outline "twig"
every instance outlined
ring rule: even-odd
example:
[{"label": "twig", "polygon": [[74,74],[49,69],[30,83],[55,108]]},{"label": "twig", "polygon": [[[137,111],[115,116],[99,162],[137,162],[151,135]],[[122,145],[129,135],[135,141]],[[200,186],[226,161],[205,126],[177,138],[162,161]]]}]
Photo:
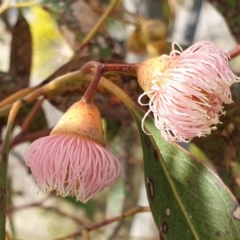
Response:
[{"label": "twig", "polygon": [[40,4],[36,2],[21,2],[14,4],[10,4],[8,7],[8,9],[13,8],[19,8],[32,7],[39,6]]},{"label": "twig", "polygon": [[138,213],[145,212],[149,212],[150,210],[149,206],[145,207],[141,206],[137,206],[129,210],[118,216],[108,219],[102,221],[98,223],[93,224],[90,226],[83,227],[82,229],[74,233],[64,237],[55,239],[56,240],[64,240],[74,238],[83,235],[83,230],[85,233],[85,231],[89,232],[97,229],[102,227],[106,225],[108,225],[117,221],[122,221],[128,217],[129,217]]},{"label": "twig", "polygon": [[[41,137],[43,137],[49,135],[52,129],[51,128],[47,128],[49,129],[46,129],[39,131],[31,133],[19,134],[12,139],[10,143],[10,149],[17,145],[17,144],[25,142],[31,142]],[[0,154],[1,152],[1,146],[0,148]]]},{"label": "twig", "polygon": [[44,100],[44,97],[43,97],[35,103],[31,111],[28,115],[24,120],[21,130],[21,133],[19,134],[23,134],[27,132],[30,126],[30,125],[38,112],[40,109]]},{"label": "twig", "polygon": [[7,208],[7,214],[8,216],[12,215],[15,211],[23,210],[28,208],[37,207],[41,206],[42,204],[48,200],[49,200],[49,196],[48,196],[44,198],[40,201],[34,203],[22,205],[23,206],[11,207]]},{"label": "twig", "polygon": [[94,75],[92,80],[88,88],[84,94],[83,97],[86,101],[91,101],[97,89],[97,87],[102,76],[104,72],[121,72],[131,74],[135,74],[136,76],[137,68],[138,64],[108,64],[110,63],[103,64],[95,61],[91,61],[87,63],[81,68],[81,72],[84,74],[90,73],[92,70],[93,68],[94,70]]},{"label": "twig", "polygon": [[[32,133],[20,134],[19,134],[14,137],[11,141],[9,147],[11,149],[15,146],[20,143],[27,142],[27,141],[31,142],[41,137],[43,137],[49,135],[52,129],[45,129],[43,130]],[[3,147],[4,146],[0,145],[0,154],[2,153]]]},{"label": "twig", "polygon": [[82,232],[82,236],[83,236],[85,240],[90,240],[91,239],[89,233],[86,229],[83,229]]},{"label": "twig", "polygon": [[112,2],[101,17],[100,18],[96,24],[95,24],[91,30],[84,39],[81,44],[79,51],[80,51],[85,48],[85,47],[95,35],[104,23],[106,19],[111,13],[115,8],[117,6],[123,1],[121,0],[113,0]]},{"label": "twig", "polygon": [[37,89],[39,87],[34,87],[30,88],[26,88],[16,92],[16,93],[13,94],[6,98],[1,101],[0,102],[0,109],[6,107],[11,104],[13,103],[20,98],[26,96],[28,94],[29,94]]},{"label": "twig", "polygon": [[59,215],[62,216],[66,217],[70,219],[78,224],[82,225],[83,224],[89,224],[90,222],[90,221],[83,219],[78,218],[60,210],[60,209],[50,206],[46,206],[42,205],[45,204],[43,203],[50,199],[51,195],[48,195],[47,197],[38,202],[28,204],[20,206],[15,207],[11,207],[7,209],[7,214],[10,218],[10,216],[15,213],[14,212],[27,209],[32,208],[38,207],[45,211],[50,211],[54,212]]},{"label": "twig", "polygon": [[[138,26],[139,24],[138,20],[143,18],[141,17],[143,16],[138,15],[140,14],[130,12],[125,9],[118,9],[113,11],[111,11],[113,12],[109,15],[116,20],[125,24],[131,25]],[[117,13],[117,15],[119,14],[123,14],[128,15],[134,19],[136,19],[136,21],[135,22],[128,20],[124,19],[120,16],[121,17],[116,16]],[[92,7],[91,9],[98,14],[102,14],[104,11],[101,7],[101,9],[97,7]]]},{"label": "twig", "polygon": [[0,15],[6,10],[8,9],[9,5],[11,0],[7,0],[3,2],[0,7]]},{"label": "twig", "polygon": [[70,219],[78,224],[82,225],[83,224],[89,224],[89,221],[85,219],[81,219],[67,213],[63,211],[62,211],[58,208],[50,206],[47,206],[41,205],[40,208],[45,211],[50,211],[54,212],[59,215],[67,218]]},{"label": "twig", "polygon": [[[10,100],[10,97],[8,98],[11,103],[12,104],[6,105],[4,102],[4,107],[0,109],[0,117],[5,116],[7,116],[9,112],[12,107],[14,102],[18,101],[20,99],[24,102],[23,105],[33,101],[37,99],[39,96],[43,95],[48,92],[53,91],[62,87],[66,87],[67,84],[75,81],[79,81],[79,79],[83,78],[81,71],[76,71],[61,76],[54,79],[50,81],[49,80],[47,81],[45,80],[36,86],[30,89],[25,93],[21,91],[17,92],[15,96],[15,97]],[[30,96],[31,96],[29,100],[25,99],[26,95],[29,97]],[[31,97],[34,95],[32,95],[34,92],[35,96],[36,97]]]},{"label": "twig", "polygon": [[0,9],[0,15],[5,11],[8,9],[13,8],[18,8],[31,7],[39,5],[38,3],[34,2],[26,2],[22,3],[10,4],[10,1],[12,0],[5,0],[7,1],[3,1],[5,2],[1,4]]},{"label": "twig", "polygon": [[240,44],[238,44],[234,49],[229,52],[229,54],[230,58],[233,58],[239,55],[240,55]]}]

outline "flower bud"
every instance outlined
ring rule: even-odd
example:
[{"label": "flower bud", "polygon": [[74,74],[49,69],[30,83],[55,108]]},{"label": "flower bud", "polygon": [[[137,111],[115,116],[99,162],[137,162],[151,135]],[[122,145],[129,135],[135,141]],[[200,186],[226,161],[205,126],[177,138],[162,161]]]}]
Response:
[{"label": "flower bud", "polygon": [[28,148],[24,156],[25,162],[30,168],[33,176],[41,189],[45,192],[55,191],[59,195],[64,196],[76,196],[77,200],[86,202],[92,197],[106,187],[111,186],[117,179],[122,169],[121,165],[117,159],[104,147],[104,137],[100,114],[96,106],[92,103],[81,100],[69,108],[53,129],[50,135],[36,140]]},{"label": "flower bud", "polygon": [[100,113],[97,107],[92,103],[88,103],[82,99],[81,101],[77,102],[71,106],[58,122],[51,132],[50,135],[57,134],[61,134],[63,133],[77,135],[81,137],[87,138],[96,142],[103,146],[105,145],[104,132],[102,126],[101,118]]}]

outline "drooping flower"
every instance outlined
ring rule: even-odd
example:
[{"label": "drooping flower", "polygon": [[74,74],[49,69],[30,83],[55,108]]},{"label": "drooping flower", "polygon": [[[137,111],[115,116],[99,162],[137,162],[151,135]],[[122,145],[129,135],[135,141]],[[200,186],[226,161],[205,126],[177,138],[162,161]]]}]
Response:
[{"label": "drooping flower", "polygon": [[45,192],[56,191],[58,195],[64,196],[76,196],[76,199],[86,203],[91,197],[105,188],[112,185],[116,180],[122,170],[121,166],[117,159],[104,147],[105,143],[101,120],[99,111],[95,105],[81,100],[70,107],[66,113],[62,117],[53,129],[50,135],[39,139],[33,142],[26,151],[24,158],[40,188]]},{"label": "drooping flower", "polygon": [[[142,122],[143,130],[145,117],[152,111],[156,127],[160,130],[164,139],[168,141],[187,142],[196,137],[205,136],[215,129],[219,121],[219,116],[224,114],[222,103],[230,104],[232,101],[230,86],[240,79],[233,73],[228,64],[229,58],[228,54],[220,48],[212,43],[207,41],[202,41],[195,44],[183,51],[179,45],[175,43],[172,44],[173,49],[169,55],[164,55],[146,60],[138,66],[137,74],[139,83],[144,92],[139,98],[140,104],[149,106],[149,110],[146,114]],[[146,95],[150,98],[149,103],[142,103],[142,97]],[[180,50],[175,49],[176,44]]]}]

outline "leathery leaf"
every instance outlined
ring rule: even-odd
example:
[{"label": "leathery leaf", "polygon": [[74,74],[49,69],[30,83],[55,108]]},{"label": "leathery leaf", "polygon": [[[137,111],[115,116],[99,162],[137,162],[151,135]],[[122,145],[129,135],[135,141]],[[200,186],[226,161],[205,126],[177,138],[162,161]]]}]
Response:
[{"label": "leathery leaf", "polygon": [[145,113],[135,109],[132,112],[138,126],[142,143],[143,149],[145,180],[148,198],[152,213],[159,232],[160,239],[169,240],[191,240],[196,239],[207,240],[222,239],[227,240],[240,239],[240,207],[237,200],[218,176],[202,162],[193,156],[176,144],[168,143],[163,140],[158,129],[157,130],[152,119],[147,117],[144,125],[145,129],[150,135],[145,134],[142,130],[141,121]]}]

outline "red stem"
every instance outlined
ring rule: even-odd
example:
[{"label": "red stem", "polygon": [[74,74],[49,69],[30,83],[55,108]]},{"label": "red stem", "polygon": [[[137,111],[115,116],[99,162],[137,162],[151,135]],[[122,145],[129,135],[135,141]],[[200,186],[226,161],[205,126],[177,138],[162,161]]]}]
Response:
[{"label": "red stem", "polygon": [[231,50],[229,53],[230,58],[233,58],[239,55],[240,55],[240,44],[239,44],[234,48],[236,49]]},{"label": "red stem", "polygon": [[95,73],[93,79],[90,84],[83,97],[87,102],[91,102],[93,97],[95,93],[99,82],[104,72],[119,72],[136,75],[137,69],[137,64],[107,64],[102,64],[98,62],[92,61],[91,61],[82,67],[81,72],[83,73],[87,73],[91,72],[92,68],[95,68]]}]

